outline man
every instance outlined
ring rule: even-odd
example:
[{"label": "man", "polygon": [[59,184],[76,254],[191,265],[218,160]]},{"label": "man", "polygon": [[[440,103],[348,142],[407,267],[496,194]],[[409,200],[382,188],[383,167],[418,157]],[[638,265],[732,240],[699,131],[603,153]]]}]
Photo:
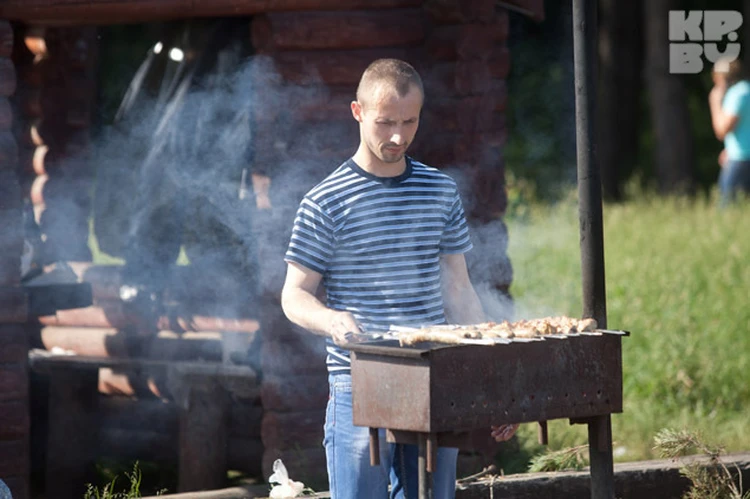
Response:
[{"label": "man", "polygon": [[[285,313],[292,322],[327,338],[330,396],[326,415],[324,444],[326,451],[330,490],[333,499],[386,498],[391,484],[390,498],[417,497],[417,447],[391,444],[381,448],[381,466],[371,467],[369,461],[369,429],[352,425],[350,360],[347,350],[341,348],[357,331],[385,331],[392,325],[422,325],[446,323],[474,323],[484,321],[483,310],[468,277],[464,253],[471,249],[467,225],[455,182],[446,175],[405,155],[417,131],[424,95],[421,79],[412,66],[400,60],[383,59],[373,62],[362,75],[351,110],[360,130],[360,144],[355,154],[307,194],[300,204],[286,257],[288,268],[281,301]],[[434,499],[454,498],[457,449],[440,448],[438,452],[437,469],[433,475]],[[516,426],[492,427],[495,440],[507,440],[515,432]],[[314,296],[321,281],[326,285],[326,306]]]}]

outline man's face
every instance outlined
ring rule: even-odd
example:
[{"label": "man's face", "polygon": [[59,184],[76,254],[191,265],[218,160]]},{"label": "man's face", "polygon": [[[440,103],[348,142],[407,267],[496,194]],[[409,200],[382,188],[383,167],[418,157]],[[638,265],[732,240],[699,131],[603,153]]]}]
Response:
[{"label": "man's face", "polygon": [[417,131],[423,98],[418,88],[412,86],[408,93],[401,98],[394,89],[381,89],[368,101],[364,107],[358,102],[352,102],[352,111],[356,120],[360,122],[361,138],[372,154],[384,163],[399,163],[403,158]]}]

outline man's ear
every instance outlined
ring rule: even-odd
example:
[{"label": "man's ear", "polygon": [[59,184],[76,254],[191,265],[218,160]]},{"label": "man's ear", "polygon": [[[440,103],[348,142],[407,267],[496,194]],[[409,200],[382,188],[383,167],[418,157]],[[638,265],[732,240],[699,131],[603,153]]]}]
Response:
[{"label": "man's ear", "polygon": [[357,101],[352,101],[350,106],[351,108],[352,114],[355,120],[361,123],[363,120],[363,108],[361,104]]}]

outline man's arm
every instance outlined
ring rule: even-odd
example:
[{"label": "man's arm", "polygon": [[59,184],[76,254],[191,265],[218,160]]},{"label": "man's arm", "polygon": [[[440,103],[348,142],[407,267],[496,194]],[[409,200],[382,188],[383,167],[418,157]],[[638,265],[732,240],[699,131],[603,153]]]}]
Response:
[{"label": "man's arm", "polygon": [[301,327],[319,335],[332,337],[335,343],[340,344],[348,342],[346,334],[360,331],[359,326],[351,313],[330,309],[320,302],[315,295],[322,278],[321,274],[298,264],[290,262],[287,267],[287,273],[281,296],[282,309],[289,320]]},{"label": "man's arm", "polygon": [[473,324],[480,323],[486,320],[479,298],[470,281],[464,254],[443,254],[440,260],[442,284],[442,291],[447,320],[451,324]]}]

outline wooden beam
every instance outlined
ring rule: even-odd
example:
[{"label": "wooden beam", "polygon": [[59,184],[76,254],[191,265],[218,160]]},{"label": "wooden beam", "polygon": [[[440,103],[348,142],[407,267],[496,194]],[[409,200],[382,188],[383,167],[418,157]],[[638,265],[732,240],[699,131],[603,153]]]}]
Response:
[{"label": "wooden beam", "polygon": [[375,11],[295,13],[272,13],[258,17],[252,21],[252,37],[253,45],[260,53],[294,50],[327,49],[351,49],[377,47],[412,45],[421,42],[425,36],[425,16],[421,9],[412,8]]},{"label": "wooden beam", "polygon": [[260,328],[257,320],[250,318],[228,318],[191,314],[188,310],[174,312],[167,316],[150,318],[140,317],[127,309],[122,302],[112,300],[90,307],[58,311],[56,315],[44,316],[38,318],[39,323],[46,326],[68,326],[110,328],[120,329],[130,327],[148,326],[157,330],[168,330],[180,332],[189,331],[232,331],[254,333]]},{"label": "wooden beam", "polygon": [[357,85],[362,73],[373,60],[380,58],[398,58],[413,62],[419,59],[418,49],[398,48],[375,48],[373,49],[318,51],[293,51],[274,54],[272,61],[272,71],[276,71],[285,81],[301,85],[320,84],[347,86]]},{"label": "wooden beam", "polygon": [[46,350],[50,350],[55,347],[74,352],[78,355],[100,357],[130,357],[137,353],[145,358],[157,358],[165,360],[190,360],[199,358],[208,361],[220,361],[222,356],[222,334],[218,332],[190,332],[178,333],[170,331],[160,331],[153,337],[145,337],[127,333],[114,328],[78,327],[61,327],[51,326],[40,328],[36,341],[42,344]]},{"label": "wooden beam", "polygon": [[351,0],[344,2],[336,0],[130,0],[4,0],[0,4],[0,18],[16,21],[33,22],[39,24],[118,24],[184,18],[208,17],[246,16],[275,11],[339,10],[346,9],[378,9],[421,6],[423,0]]}]

